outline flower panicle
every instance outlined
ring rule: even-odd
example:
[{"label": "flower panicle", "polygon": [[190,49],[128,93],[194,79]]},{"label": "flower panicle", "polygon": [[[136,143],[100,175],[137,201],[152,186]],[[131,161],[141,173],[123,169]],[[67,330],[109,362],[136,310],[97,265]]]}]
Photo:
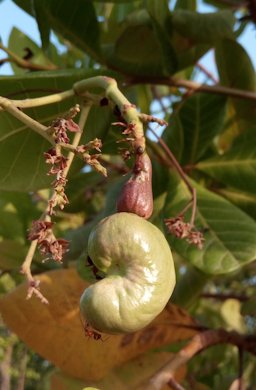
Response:
[{"label": "flower panicle", "polygon": [[69,110],[67,114],[63,117],[55,119],[51,124],[48,130],[49,133],[51,133],[54,139],[56,144],[63,143],[67,144],[71,141],[70,140],[68,136],[68,131],[71,132],[81,132],[81,130],[78,124],[74,122],[73,118],[80,112],[80,106],[77,104]]},{"label": "flower panicle", "polygon": [[40,253],[44,256],[48,256],[47,259],[52,259],[57,262],[62,263],[63,256],[68,250],[69,242],[63,238],[57,239],[54,234],[52,228],[55,223],[47,221],[39,220],[35,220],[37,221],[33,221],[31,229],[28,236],[28,240],[38,240],[38,246]]},{"label": "flower panicle", "polygon": [[[105,167],[103,167],[99,161],[100,156],[101,158],[101,153],[102,143],[101,139],[95,138],[94,140],[90,141],[86,144],[84,145],[80,145],[76,148],[76,152],[81,155],[82,159],[89,165],[93,167],[96,171],[102,174],[103,174],[103,176],[107,177],[107,171]],[[93,149],[100,153],[98,153],[90,154],[89,152]]]},{"label": "flower panicle", "polygon": [[195,245],[198,249],[202,249],[203,248],[203,244],[205,240],[203,233],[198,230],[196,230],[194,226],[190,223],[184,221],[184,217],[183,215],[179,215],[179,216],[172,218],[165,219],[164,221],[169,233],[180,239],[184,239],[190,244]]}]

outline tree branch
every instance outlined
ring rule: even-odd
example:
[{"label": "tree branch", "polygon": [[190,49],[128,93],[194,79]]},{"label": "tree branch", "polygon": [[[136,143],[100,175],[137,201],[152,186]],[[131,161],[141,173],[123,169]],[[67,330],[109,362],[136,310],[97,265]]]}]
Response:
[{"label": "tree branch", "polygon": [[48,141],[53,145],[55,145],[54,139],[47,133],[47,127],[41,124],[24,113],[17,108],[10,100],[3,97],[0,97],[0,109],[1,109],[8,112],[19,120],[31,129],[33,130],[44,138]]},{"label": "tree branch", "polygon": [[204,293],[199,297],[204,298],[210,298],[222,301],[224,301],[228,299],[235,299],[240,301],[241,302],[245,302],[249,300],[250,298],[250,297],[244,294],[238,295],[239,294],[229,293],[222,293],[224,294],[218,293]]},{"label": "tree branch", "polygon": [[70,98],[74,96],[74,92],[72,89],[66,91],[57,93],[50,95],[37,98],[26,99],[20,100],[10,100],[16,107],[23,108],[29,108],[41,106],[60,102],[66,99]]},{"label": "tree branch", "polygon": [[219,82],[219,80],[200,63],[198,62],[196,65],[196,67],[204,73],[208,78],[212,80],[215,84]]},{"label": "tree branch", "polygon": [[214,330],[208,330],[194,336],[188,344],[183,348],[166,364],[151,377],[139,385],[136,390],[142,389],[147,390],[159,390],[172,379],[175,372],[178,368],[186,363],[198,353],[205,349],[217,344],[232,344],[255,355],[256,355],[256,336],[249,335],[241,335],[236,332],[229,332],[223,329],[218,329]]},{"label": "tree branch", "polygon": [[199,83],[191,80],[180,79],[176,78],[158,78],[138,77],[126,78],[126,85],[145,84],[145,83],[153,85],[155,84],[160,85],[170,86],[179,88],[183,88],[197,92],[204,92],[214,94],[219,94],[236,98],[247,99],[252,100],[256,100],[256,92],[249,91],[217,85],[212,85],[212,86],[204,84]]}]

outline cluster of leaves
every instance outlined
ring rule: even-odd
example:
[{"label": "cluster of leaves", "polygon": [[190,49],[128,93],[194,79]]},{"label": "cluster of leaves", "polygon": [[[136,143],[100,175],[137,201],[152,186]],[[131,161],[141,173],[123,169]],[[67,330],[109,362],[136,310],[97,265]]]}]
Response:
[{"label": "cluster of leaves", "polygon": [[[237,7],[235,0],[209,14],[201,14],[196,11],[196,2],[178,0],[170,12],[167,1],[149,0],[103,2],[78,0],[74,2],[47,0],[15,0],[16,4],[36,19],[42,39],[42,48],[15,27],[9,37],[8,50],[24,60],[24,48],[30,48],[31,55],[22,68],[17,61],[11,62],[14,77],[0,77],[1,94],[9,98],[20,99],[41,96],[70,89],[76,81],[99,74],[110,75],[126,86],[123,91],[143,112],[155,114],[156,102],[162,107],[161,115],[169,123],[161,136],[186,172],[191,184],[196,188],[198,203],[195,226],[204,233],[205,240],[202,250],[167,234],[163,221],[179,214],[190,200],[191,195],[187,187],[170,165],[159,143],[147,132],[148,151],[153,163],[154,212],[151,221],[164,231],[174,251],[178,280],[173,300],[176,304],[189,308],[202,324],[212,327],[224,327],[242,332],[255,333],[256,327],[253,295],[256,252],[256,197],[255,174],[256,169],[255,134],[256,113],[254,100],[236,98],[226,95],[199,93],[183,94],[182,89],[170,87],[172,78],[193,80],[198,73],[196,62],[213,47],[221,85],[246,91],[256,92],[255,73],[249,57],[237,40],[244,27],[243,22],[237,27],[233,6]],[[52,179],[48,174],[43,154],[49,150],[48,142],[5,112],[0,112],[0,239],[0,290],[4,294],[23,280],[18,271],[28,248],[27,233],[33,221],[38,219],[47,206]],[[102,218],[114,212],[116,200],[126,177],[121,176],[129,169],[129,162],[124,162],[118,153],[117,141],[121,139],[121,131],[110,124],[118,120],[116,113],[99,103],[91,109],[81,143],[86,144],[97,137],[103,141],[102,158],[108,170],[108,180],[90,169],[85,169],[81,160],[75,160],[65,190],[70,203],[56,214],[56,236],[64,236],[70,243],[70,250],[65,257],[66,266],[76,266],[80,275],[86,279],[95,277],[86,265],[86,248],[87,238],[93,225]],[[237,361],[234,352],[221,353],[215,349],[206,353],[203,358],[196,358],[190,366],[190,378],[199,380],[210,388],[219,388],[220,383],[231,381],[230,374],[235,378]],[[63,102],[25,110],[31,117],[48,126],[80,101],[70,98]],[[43,351],[35,344],[36,332],[30,334],[31,340],[26,340],[28,318],[15,329],[16,333],[43,356],[55,361],[50,354],[52,339]],[[215,299],[211,306],[201,293],[236,295],[236,308],[231,309]],[[61,266],[52,262],[42,263],[38,254],[33,264],[33,273],[39,274]],[[254,381],[255,363],[246,356],[245,362],[248,385]],[[111,343],[89,343],[94,353]],[[72,281],[65,284],[65,288],[78,294],[77,284]],[[7,296],[8,308],[18,306],[15,298],[11,294]],[[32,315],[40,321],[41,305],[34,305]],[[49,39],[52,29],[60,42],[56,47]],[[217,374],[213,373],[215,361],[221,361]],[[34,65],[41,67],[42,71],[30,72]],[[19,307],[25,307],[28,303],[19,299]],[[57,287],[52,296],[62,296]],[[59,44],[65,48],[62,54],[58,53]],[[178,334],[175,340],[166,339],[166,344],[179,340]],[[240,295],[247,296],[247,300],[241,302]],[[156,342],[147,348],[163,345]],[[11,319],[9,326],[14,330],[14,323]],[[75,369],[67,374],[76,376]],[[72,312],[67,300],[67,312]],[[229,372],[224,364],[229,360]],[[184,218],[189,221],[189,211]]]}]

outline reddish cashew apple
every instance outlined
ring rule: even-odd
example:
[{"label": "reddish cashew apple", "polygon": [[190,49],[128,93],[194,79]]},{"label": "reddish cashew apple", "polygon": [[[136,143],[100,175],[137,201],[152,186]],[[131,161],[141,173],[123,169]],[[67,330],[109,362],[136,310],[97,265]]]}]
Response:
[{"label": "reddish cashew apple", "polygon": [[120,212],[103,219],[91,232],[88,242],[88,254],[98,269],[105,273],[106,277],[87,288],[82,295],[80,302],[81,313],[87,323],[97,331],[113,334],[117,333],[134,332],[146,326],[163,310],[173,291],[176,278],[171,250],[162,232],[154,225],[135,214],[124,212]]},{"label": "reddish cashew apple", "polygon": [[117,212],[131,212],[136,214],[146,219],[150,217],[153,211],[153,204],[152,181],[152,168],[151,161],[149,157],[145,151],[144,153],[136,155],[135,162],[132,174],[129,180],[125,184],[123,188],[120,196],[117,202]]}]

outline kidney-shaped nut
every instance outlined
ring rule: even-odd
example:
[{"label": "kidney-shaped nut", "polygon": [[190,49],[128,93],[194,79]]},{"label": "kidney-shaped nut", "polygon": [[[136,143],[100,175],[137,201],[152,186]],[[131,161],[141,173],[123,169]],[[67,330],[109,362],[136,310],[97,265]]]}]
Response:
[{"label": "kidney-shaped nut", "polygon": [[163,310],[171,295],[175,285],[176,278],[171,250],[162,232],[154,225],[142,218],[134,214],[120,212],[104,219],[93,229],[89,237],[88,246],[88,254],[98,269],[106,273],[106,277],[87,288],[81,296],[80,305],[81,313],[87,323],[96,330],[107,333],[127,333],[136,331],[146,326]]}]

